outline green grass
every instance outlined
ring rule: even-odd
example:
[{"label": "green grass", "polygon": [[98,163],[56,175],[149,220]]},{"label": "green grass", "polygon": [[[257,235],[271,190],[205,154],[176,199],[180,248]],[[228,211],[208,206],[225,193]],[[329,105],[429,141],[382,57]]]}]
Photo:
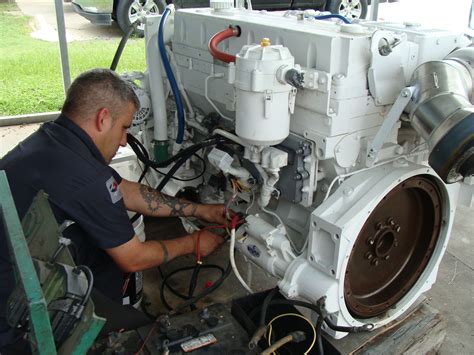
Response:
[{"label": "green grass", "polygon": [[[32,20],[18,12],[18,8],[14,5],[0,3],[0,116],[56,111],[61,107],[64,97],[59,51],[59,44],[31,38],[29,33],[33,31],[28,23]],[[100,40],[78,41],[68,43],[69,60],[72,79],[85,70],[98,67],[105,68],[109,67],[120,39]],[[143,39],[133,38],[128,41],[117,68],[117,72],[132,71],[143,71],[145,67],[145,48]]]}]

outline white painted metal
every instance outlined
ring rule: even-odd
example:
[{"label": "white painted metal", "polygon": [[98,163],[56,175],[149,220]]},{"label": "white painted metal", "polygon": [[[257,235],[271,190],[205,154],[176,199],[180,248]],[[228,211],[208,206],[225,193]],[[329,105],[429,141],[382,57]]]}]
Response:
[{"label": "white painted metal", "polygon": [[[336,323],[340,325],[360,326],[371,323],[378,327],[388,323],[403,313],[413,302],[435,282],[437,270],[449,239],[459,186],[455,185],[446,186],[430,168],[405,162],[394,162],[356,174],[345,180],[337,190],[312,213],[309,234],[309,244],[307,252],[296,259],[288,268],[279,286],[288,298],[302,298],[315,303],[321,296],[327,296],[326,305],[328,312],[333,314]],[[444,223],[434,255],[426,269],[410,292],[394,307],[381,317],[366,319],[356,319],[348,312],[344,299],[344,277],[347,264],[356,237],[372,211],[387,193],[400,183],[419,174],[432,175],[441,189],[444,203],[442,214]],[[332,335],[338,338],[343,337],[345,333],[337,333],[327,330]]]},{"label": "white painted metal", "polygon": [[[250,211],[246,224],[236,232],[236,247],[251,261],[280,279],[279,286],[286,297],[302,299],[315,303],[321,296],[326,296],[326,306],[336,324],[355,326],[372,323],[378,328],[401,315],[421,293],[429,289],[435,280],[439,263],[448,243],[460,184],[446,185],[426,163],[428,143],[413,128],[402,112],[413,93],[411,79],[417,67],[427,62],[442,60],[456,48],[468,46],[464,35],[408,25],[362,22],[350,25],[327,21],[318,21],[289,13],[251,11],[239,7],[222,11],[203,9],[178,10],[174,15],[171,48],[184,87],[196,111],[205,114],[218,111],[222,118],[219,123],[230,131],[216,129],[213,133],[222,135],[244,147],[244,156],[258,172],[259,180],[251,193],[239,194],[245,210]],[[429,175],[441,190],[443,224],[434,253],[424,271],[410,291],[382,316],[369,319],[356,319],[348,312],[344,299],[344,277],[350,253],[362,227],[372,211],[388,192],[401,182],[418,175]],[[301,140],[301,147],[310,151],[299,164],[297,174],[307,176],[301,186],[301,200],[295,203],[278,197],[277,185],[282,173],[291,168],[295,154],[286,152],[285,147],[267,147],[282,142],[290,131],[294,139]],[[214,59],[208,51],[209,40],[215,34],[230,26],[240,26],[241,35],[224,41],[218,49],[238,57],[234,66]],[[211,164],[229,175],[235,167],[236,178],[247,180],[246,170],[220,151],[210,153]],[[285,83],[280,69],[285,66],[300,69],[304,74],[303,88],[296,93]],[[192,127],[202,127],[202,117],[187,119],[188,136],[192,140],[196,132]],[[209,201],[224,199],[223,195],[206,185],[201,187]],[[465,179],[471,195],[461,200],[472,205],[472,180]],[[196,182],[178,184],[174,181],[169,184],[176,190],[183,186],[197,186]],[[259,45],[262,38],[269,38],[273,46]],[[147,48],[147,57],[156,56],[156,50]],[[149,39],[158,30],[150,26]],[[327,331],[334,336],[341,337],[345,334]],[[375,156],[367,156],[372,147]],[[293,113],[291,96],[295,95]],[[467,57],[463,55],[460,61],[465,62]]]},{"label": "white painted metal", "polygon": [[284,68],[294,68],[294,59],[287,48],[280,45],[267,45],[262,38],[262,44],[244,46],[236,57],[236,76],[235,80],[236,94],[236,133],[251,144],[265,146],[281,143],[290,133],[290,111],[293,111],[294,98],[294,92],[289,84],[278,80],[278,71]]}]

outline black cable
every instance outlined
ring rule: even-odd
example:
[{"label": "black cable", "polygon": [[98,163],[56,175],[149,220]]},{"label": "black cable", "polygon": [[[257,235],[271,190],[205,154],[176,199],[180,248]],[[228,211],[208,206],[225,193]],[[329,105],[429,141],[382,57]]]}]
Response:
[{"label": "black cable", "polygon": [[[192,156],[198,151],[204,148],[222,143],[224,142],[223,137],[214,137],[196,144],[181,151],[179,153],[163,162],[157,163],[149,159],[146,150],[138,140],[130,134],[127,135],[127,140],[137,156],[139,160],[153,168],[165,167],[169,165],[173,162],[176,164],[166,173],[156,189],[160,192],[163,188],[173,176],[178,169]],[[198,178],[196,176],[192,179]]]},{"label": "black cable", "polygon": [[333,330],[342,332],[353,333],[367,332],[373,330],[374,326],[374,325],[370,323],[362,326],[356,327],[344,326],[340,326],[333,323],[329,318],[330,317],[326,317],[325,316],[324,321],[328,326],[330,328]]},{"label": "black cable", "polygon": [[[199,263],[197,263],[194,268],[193,273],[191,277],[188,293],[188,297],[191,298],[192,298],[197,285],[197,282],[200,270],[201,270],[201,264]],[[195,305],[191,303],[190,307],[192,311],[196,309]]]},{"label": "black cable", "polygon": [[[219,136],[214,137],[196,144],[181,151],[171,158],[163,162],[157,163],[149,159],[145,147],[132,135],[127,133],[127,141],[132,148],[140,161],[149,166],[154,168],[159,167],[164,167],[176,161],[175,165],[167,172],[155,190],[161,191],[181,166],[192,156],[198,151],[204,148],[226,142],[224,138]],[[133,223],[142,215],[137,213],[129,220]]]},{"label": "black cable", "polygon": [[124,34],[115,53],[110,69],[111,70],[115,71],[116,69],[122,54],[124,48],[129,38],[135,31],[138,25],[139,21],[137,21],[130,25],[128,32]]},{"label": "black cable", "polygon": [[159,191],[161,191],[171,178],[182,165],[195,153],[200,150],[209,146],[212,146],[223,142],[222,137],[216,137],[211,139],[201,142],[180,152],[182,156],[168,172],[160,182],[156,189]]},{"label": "black cable", "polygon": [[[171,179],[184,182],[191,181],[198,179],[203,176],[207,168],[207,166],[205,160],[197,154],[195,153],[196,154],[192,154],[196,157],[201,161],[202,167],[200,173],[193,177],[189,178],[183,178],[171,177]],[[153,170],[162,175],[166,175],[166,173],[158,170],[157,168],[152,168]],[[148,165],[145,167],[149,167]]]},{"label": "black cable", "polygon": [[177,306],[171,313],[171,314],[175,314],[185,308],[201,299],[214,291],[219,287],[220,287],[225,280],[230,274],[232,270],[232,267],[230,261],[224,271],[224,274],[212,285],[208,288],[202,291],[202,292]]},{"label": "black cable", "polygon": [[[166,281],[164,284],[163,289],[165,285],[166,286],[168,290],[176,296],[184,300],[187,300],[188,298],[187,296],[179,292],[175,289]],[[160,275],[161,279],[164,280],[165,278],[165,276],[160,266],[158,266],[158,268]],[[195,268],[193,267],[189,267],[189,269]],[[160,290],[161,292],[161,288],[160,286]]]},{"label": "black cable", "polygon": [[273,298],[278,291],[278,288],[276,287],[271,291],[270,291],[268,295],[265,298],[263,302],[261,310],[259,326],[265,326],[266,322],[266,318],[267,312],[268,307]]},{"label": "black cable", "polygon": [[145,165],[143,170],[138,180],[139,183],[141,183],[141,182],[144,178],[149,168],[149,165]]},{"label": "black cable", "polygon": [[[351,333],[355,333],[366,332],[371,331],[374,327],[374,325],[369,323],[359,327],[352,327],[338,326],[331,322],[327,316],[324,317],[322,321],[326,323],[328,327],[336,331]],[[287,304],[299,306],[307,308],[315,312],[319,315],[319,318],[321,318],[321,311],[318,306],[312,304],[307,302],[296,300],[281,299],[279,300],[274,300],[270,302],[271,305],[282,304]]]},{"label": "black cable", "polygon": [[[200,268],[209,269],[216,269],[221,272],[221,276],[212,286],[205,290],[200,294],[191,297],[183,294],[175,290],[168,282],[171,277],[180,272],[194,270],[196,266],[190,266],[179,268],[171,272],[165,276],[160,267],[159,270],[162,280],[160,287],[160,298],[163,304],[168,310],[172,311],[173,309],[167,301],[165,297],[164,288],[166,287],[175,295],[183,299],[187,302],[190,300],[196,300],[191,303],[186,305],[186,307],[194,303],[201,298],[208,294],[201,295],[206,291],[212,288],[213,290],[220,286],[220,285],[228,275],[226,276],[229,270],[224,270],[221,266],[212,264],[206,264],[204,265],[200,265]],[[181,309],[181,305],[178,305],[177,309]]]},{"label": "black cable", "polygon": [[81,306],[85,306],[90,297],[94,282],[94,277],[92,272],[90,268],[84,265],[79,265],[74,268],[84,272],[86,276],[88,283],[88,287],[86,293],[81,302]]},{"label": "black cable", "polygon": [[129,133],[127,135],[127,142],[135,153],[140,161],[155,168],[163,168],[168,166],[174,162],[178,161],[181,157],[186,156],[190,156],[195,153],[199,150],[203,148],[221,143],[227,142],[224,137],[218,136],[212,136],[209,138],[194,145],[184,149],[172,157],[164,161],[160,162],[156,162],[150,159],[149,158],[145,148],[139,140]]},{"label": "black cable", "polygon": [[[215,136],[196,144],[181,151],[176,155],[165,161],[157,163],[149,159],[148,153],[143,145],[132,134],[127,134],[127,141],[141,162],[154,169],[167,166],[173,162],[176,162],[173,166],[164,176],[156,188],[157,191],[161,191],[164,187],[174,175],[180,167],[198,151],[204,148],[226,142],[224,138],[220,136]],[[165,307],[175,313],[186,307],[191,306],[198,300],[217,289],[229,275],[231,271],[231,265],[230,262],[227,268],[218,280],[213,285],[196,296],[192,296],[195,286],[191,286],[193,282],[196,283],[199,269],[196,265],[192,267],[194,270],[189,290],[193,292],[188,295],[188,299],[173,310],[171,306],[167,302],[164,295],[164,290],[165,286],[171,289],[167,283],[167,279],[178,271],[173,272],[164,277],[160,289],[160,299]],[[130,219],[133,224],[141,215],[137,213]],[[200,157],[204,163],[203,170],[200,176],[192,178],[193,180],[201,176],[205,171],[205,161]],[[181,268],[183,270],[188,268]],[[207,268],[209,265],[205,265]]]},{"label": "black cable", "polygon": [[318,353],[318,355],[324,355],[324,349],[322,339],[322,327],[323,321],[320,316],[318,319],[316,325],[316,338]]}]

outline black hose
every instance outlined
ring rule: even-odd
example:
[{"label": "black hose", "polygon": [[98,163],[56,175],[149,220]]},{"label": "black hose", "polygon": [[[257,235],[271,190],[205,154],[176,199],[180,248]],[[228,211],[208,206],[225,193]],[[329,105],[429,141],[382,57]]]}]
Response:
[{"label": "black hose", "polygon": [[138,25],[139,21],[137,21],[130,25],[128,32],[124,34],[115,53],[110,69],[111,70],[115,71],[116,69],[122,54],[124,48],[129,38],[135,31]]}]

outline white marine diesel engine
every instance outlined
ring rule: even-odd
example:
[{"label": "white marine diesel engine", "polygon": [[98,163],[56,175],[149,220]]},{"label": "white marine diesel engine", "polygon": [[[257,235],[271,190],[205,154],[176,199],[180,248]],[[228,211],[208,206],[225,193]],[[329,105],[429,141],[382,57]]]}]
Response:
[{"label": "white marine diesel engine", "polygon": [[[200,159],[191,158],[178,169],[163,190],[171,194],[190,189],[200,194],[202,200],[224,202],[231,208],[246,213],[245,223],[237,230],[235,246],[249,260],[279,279],[279,290],[288,298],[315,303],[325,296],[325,306],[333,323],[342,326],[384,325],[400,315],[425,291],[432,286],[449,239],[460,186],[473,184],[474,164],[473,49],[464,35],[417,26],[370,22],[346,23],[339,20],[318,20],[315,12],[259,12],[231,6],[228,1],[214,2],[212,8],[177,10],[170,8],[161,16],[148,17],[146,22],[147,72],[142,78],[141,96],[150,96],[152,115],[138,116],[134,132],[158,161],[163,153],[172,155],[213,135],[225,138],[233,144],[210,147],[200,151]],[[152,170],[147,180],[158,184],[163,178]],[[336,338],[346,334],[326,329]],[[205,173],[197,174],[207,165]]]}]

